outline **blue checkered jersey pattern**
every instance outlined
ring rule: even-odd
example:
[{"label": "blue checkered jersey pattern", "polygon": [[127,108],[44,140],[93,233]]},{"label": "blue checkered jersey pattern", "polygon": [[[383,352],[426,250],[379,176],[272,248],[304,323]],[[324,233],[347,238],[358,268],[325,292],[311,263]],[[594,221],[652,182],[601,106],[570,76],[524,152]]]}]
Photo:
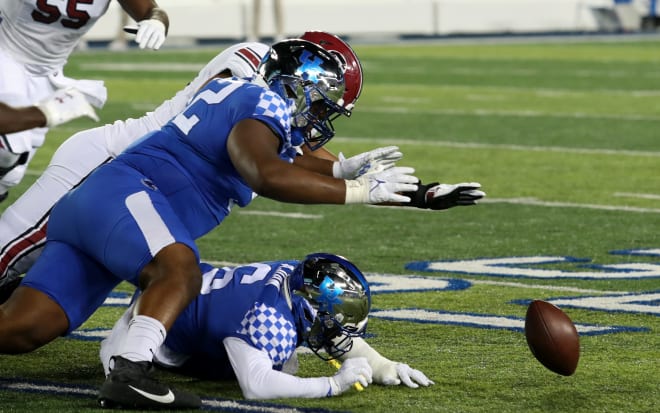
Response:
[{"label": "blue checkered jersey pattern", "polygon": [[291,319],[274,307],[261,303],[255,303],[254,307],[247,313],[242,323],[242,328],[239,333],[248,338],[256,348],[266,351],[269,355],[273,363],[274,368],[281,369],[284,363],[292,356],[297,344],[297,334],[296,329]]},{"label": "blue checkered jersey pattern", "polygon": [[226,148],[227,140],[234,126],[243,119],[256,119],[266,124],[281,140],[279,156],[290,163],[296,155],[296,147],[300,145],[291,135],[290,118],[290,109],[287,102],[268,89],[241,79],[218,79],[209,83],[194,96],[186,108],[161,129],[144,137],[132,145],[116,158],[117,165],[124,164],[143,173],[167,198],[175,212],[191,230],[194,237],[199,237],[218,225],[231,210],[233,205],[246,206],[256,195],[234,168]]},{"label": "blue checkered jersey pattern", "polygon": [[228,337],[238,337],[254,347],[267,352],[273,362],[273,367],[279,370],[286,361],[292,356],[297,344],[298,338],[294,316],[283,293],[273,293],[272,279],[283,274],[290,274],[298,263],[297,261],[273,261],[232,267],[214,268],[203,263],[203,284],[201,292],[177,319],[167,336],[165,344],[168,348],[180,354],[192,356],[187,363],[210,369],[222,370],[227,368],[228,360],[222,341]]}]

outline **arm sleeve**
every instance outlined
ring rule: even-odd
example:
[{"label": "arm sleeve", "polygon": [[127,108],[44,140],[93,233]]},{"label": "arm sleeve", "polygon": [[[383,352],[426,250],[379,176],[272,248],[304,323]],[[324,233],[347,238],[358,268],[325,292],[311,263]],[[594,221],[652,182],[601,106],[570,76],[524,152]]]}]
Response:
[{"label": "arm sleeve", "polygon": [[299,398],[319,398],[329,396],[331,387],[329,377],[301,378],[272,369],[272,363],[267,353],[254,347],[237,337],[229,337],[222,340],[244,396],[247,399]]}]

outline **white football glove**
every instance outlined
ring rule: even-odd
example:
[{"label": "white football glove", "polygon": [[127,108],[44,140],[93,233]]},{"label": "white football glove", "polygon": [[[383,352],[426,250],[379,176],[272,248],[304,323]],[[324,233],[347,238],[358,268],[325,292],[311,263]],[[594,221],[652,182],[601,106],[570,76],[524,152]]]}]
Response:
[{"label": "white football glove", "polygon": [[150,48],[148,49],[158,50],[164,42],[166,38],[166,28],[164,23],[157,19],[147,19],[137,22],[138,26],[135,40],[141,49]]},{"label": "white football glove", "polygon": [[376,204],[388,202],[401,202],[406,203],[411,201],[410,197],[399,194],[399,192],[409,192],[418,191],[416,183],[420,180],[413,175],[415,169],[408,167],[393,167],[382,171],[361,176],[356,179],[350,180],[345,180],[346,184],[346,193],[345,204],[361,203]]},{"label": "white football glove", "polygon": [[46,126],[53,127],[67,122],[82,116],[86,116],[96,121],[100,121],[94,110],[82,92],[72,87],[56,90],[52,95],[35,105],[44,113],[47,121]]},{"label": "white football glove", "polygon": [[365,389],[372,381],[372,370],[366,358],[362,357],[357,357],[345,360],[336,374],[329,378],[331,389],[331,395],[335,396],[343,393],[354,385],[354,383],[359,382]]},{"label": "white football glove", "polygon": [[349,158],[345,158],[342,152],[339,153],[339,161],[333,162],[333,177],[343,179],[354,179],[365,174],[378,172],[392,167],[399,160],[404,156],[395,145],[387,147],[379,148],[353,156]]},{"label": "white football glove", "polygon": [[418,370],[412,368],[407,364],[389,361],[388,363],[378,363],[374,368],[373,380],[378,384],[387,385],[398,385],[402,383],[411,388],[417,388],[420,386],[418,385],[427,386],[434,384],[433,380],[428,379],[424,373]]},{"label": "white football glove", "polygon": [[474,205],[487,194],[479,189],[481,185],[475,182],[470,183],[448,184],[440,184],[436,182],[424,185],[420,184],[416,192],[403,194],[409,196],[412,200],[408,206],[414,206],[420,208],[436,210],[442,210],[458,206],[465,206]]}]

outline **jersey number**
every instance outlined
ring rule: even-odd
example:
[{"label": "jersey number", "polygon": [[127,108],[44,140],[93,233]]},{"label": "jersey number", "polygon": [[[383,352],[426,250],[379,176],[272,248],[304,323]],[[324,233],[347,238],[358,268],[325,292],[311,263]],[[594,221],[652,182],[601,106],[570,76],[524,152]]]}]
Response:
[{"label": "jersey number", "polygon": [[59,20],[62,25],[67,28],[78,29],[84,26],[88,22],[90,18],[89,14],[85,11],[77,9],[78,4],[92,4],[94,0],[68,0],[66,3],[66,18],[62,18],[62,13],[57,6],[48,4],[48,0],[37,0],[36,5],[37,9],[32,12],[32,19],[40,23],[51,24]]},{"label": "jersey number", "polygon": [[[236,268],[230,268],[232,269],[227,269],[222,278],[215,278],[218,268],[208,272],[203,275],[203,282],[201,292],[202,295],[211,293],[211,291],[223,288],[231,282],[235,275]],[[252,284],[263,280],[273,268],[269,265],[264,263],[254,263],[249,265],[249,267],[253,267],[255,270],[249,273],[246,271],[241,272],[241,284]],[[245,267],[239,267],[243,270],[245,270]]]}]

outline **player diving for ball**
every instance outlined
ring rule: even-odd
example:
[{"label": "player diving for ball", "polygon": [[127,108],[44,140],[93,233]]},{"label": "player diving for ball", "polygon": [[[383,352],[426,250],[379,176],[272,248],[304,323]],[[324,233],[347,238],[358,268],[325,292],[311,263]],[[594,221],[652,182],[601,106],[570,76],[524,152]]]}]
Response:
[{"label": "player diving for ball", "polygon": [[[4,301],[13,288],[20,282],[19,276],[27,272],[43,249],[46,239],[46,230],[51,208],[68,190],[77,186],[98,166],[114,158],[129,145],[146,134],[161,127],[185,107],[194,94],[205,84],[214,78],[250,78],[254,76],[257,66],[269,49],[267,45],[259,43],[242,43],[227,48],[208,63],[188,85],[154,110],[137,119],[119,120],[112,124],[79,132],[65,141],[54,154],[48,167],[35,183],[0,215],[0,287],[6,286],[0,292],[0,302]],[[313,151],[306,145],[302,145],[304,156],[297,156],[294,162],[335,178],[351,179],[370,172],[376,172],[390,167],[403,156],[395,146],[380,148],[347,158],[335,156],[322,147],[318,147]],[[304,33],[301,38],[318,44],[335,55],[342,63],[345,79],[345,89],[342,99],[346,113],[350,115],[362,90],[363,77],[360,62],[351,47],[338,37],[326,32],[312,31]],[[453,185],[433,183],[424,185],[420,183],[417,192],[408,195],[413,199],[408,206],[432,209],[443,209],[464,205],[472,205],[485,195],[479,188],[479,183],[464,183]],[[327,160],[320,163],[318,157]]]},{"label": "player diving for ball", "polygon": [[[308,255],[303,261],[278,261],[254,263],[235,267],[216,268],[202,263],[203,283],[200,294],[179,316],[164,342],[155,352],[154,363],[161,368],[202,379],[237,379],[245,399],[297,398],[316,398],[339,395],[349,390],[356,382],[365,387],[373,382],[384,385],[404,384],[413,388],[434,384],[422,372],[402,363],[391,361],[381,355],[363,339],[371,302],[371,293],[366,279],[357,267],[345,258],[332,254],[317,253]],[[335,376],[302,378],[295,376],[298,365],[295,349],[303,344],[323,359],[338,359],[344,362]],[[133,303],[115,325],[110,335],[102,342],[100,354],[106,375],[112,376],[112,366],[125,362],[122,358],[112,356],[120,351],[118,347],[129,326],[134,308]],[[140,366],[147,370],[147,363]]]}]

